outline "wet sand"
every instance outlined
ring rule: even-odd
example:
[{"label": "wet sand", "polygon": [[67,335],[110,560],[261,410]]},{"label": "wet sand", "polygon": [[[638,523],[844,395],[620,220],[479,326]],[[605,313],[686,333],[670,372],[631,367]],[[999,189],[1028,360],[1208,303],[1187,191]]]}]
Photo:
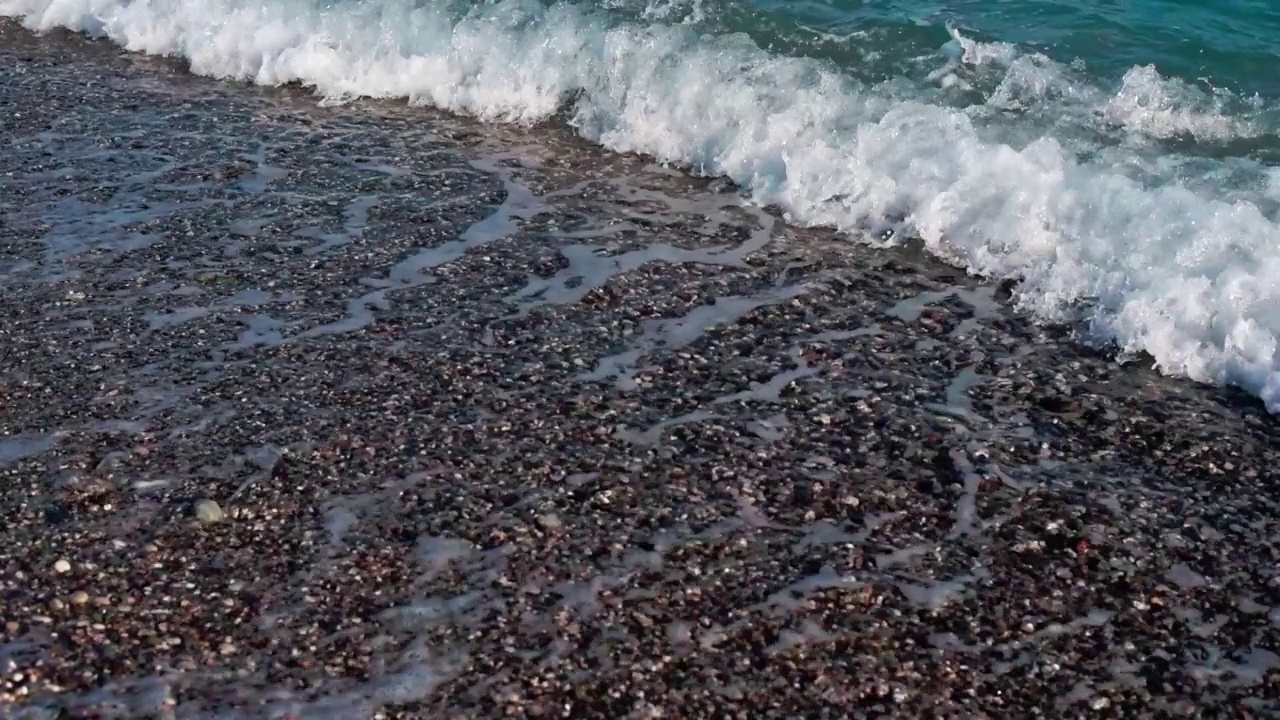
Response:
[{"label": "wet sand", "polygon": [[1266,717],[1280,710],[1280,596],[1277,421],[1243,393],[1171,379],[1079,344],[1071,327],[1035,327],[1008,304],[1007,293],[903,249],[874,250],[745,205],[729,185],[590,148],[558,128],[502,129],[391,102],[321,107],[301,89],[261,89],[191,77],[174,64],[60,34],[38,39],[0,23],[0,497],[1,711],[13,717],[338,718],[638,717]]}]

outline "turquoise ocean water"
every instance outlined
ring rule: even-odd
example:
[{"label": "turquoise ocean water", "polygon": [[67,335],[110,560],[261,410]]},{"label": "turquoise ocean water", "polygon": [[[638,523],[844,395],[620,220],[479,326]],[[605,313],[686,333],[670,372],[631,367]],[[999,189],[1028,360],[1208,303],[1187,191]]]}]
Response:
[{"label": "turquoise ocean water", "polygon": [[[949,25],[980,41],[1012,43],[1029,52],[1039,52],[1061,63],[1082,63],[1090,74],[1114,84],[1135,66],[1154,65],[1162,74],[1245,95],[1278,96],[1280,92],[1277,61],[1280,57],[1280,4],[1265,0],[1212,2],[1179,0],[1049,0],[921,2],[861,2],[842,0],[831,2],[752,2],[754,12],[774,16],[799,45],[823,45],[821,37],[862,32],[886,61],[880,71],[893,72],[909,71],[912,59],[947,42]],[[857,64],[857,58],[834,55],[833,59]]]},{"label": "turquoise ocean water", "polygon": [[701,173],[730,176],[756,202],[781,206],[793,223],[831,227],[851,242],[894,243],[912,237],[949,262],[987,276],[1020,278],[1020,305],[1046,320],[1086,313],[1092,340],[1150,354],[1165,372],[1244,387],[1280,412],[1280,3],[1237,0],[1212,3],[1186,0],[866,0],[579,0],[575,2],[416,0],[0,0],[0,12],[36,31],[62,27],[83,31],[134,51],[185,57],[195,73],[265,84],[302,82],[332,103],[364,96],[401,98],[498,122],[565,122],[584,137],[613,150],[643,152]]}]

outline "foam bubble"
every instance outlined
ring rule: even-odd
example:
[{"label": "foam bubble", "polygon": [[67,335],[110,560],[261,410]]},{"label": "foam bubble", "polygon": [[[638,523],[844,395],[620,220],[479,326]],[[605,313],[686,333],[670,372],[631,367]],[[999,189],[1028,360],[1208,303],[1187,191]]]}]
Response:
[{"label": "foam bubble", "polygon": [[[536,122],[561,112],[582,135],[617,150],[638,151],[732,178],[758,202],[782,205],[793,222],[857,231],[870,228],[921,237],[932,252],[975,271],[996,276],[1024,276],[1021,304],[1044,318],[1059,318],[1088,302],[1095,339],[1150,353],[1162,369],[1204,381],[1238,383],[1280,411],[1280,371],[1276,345],[1280,327],[1280,232],[1274,212],[1276,192],[1261,168],[1225,172],[1223,182],[1186,179],[1187,162],[1153,158],[1150,143],[1188,135],[1220,141],[1255,132],[1229,112],[1238,101],[1160,77],[1152,68],[1134,68],[1113,95],[1082,84],[1067,67],[1037,60],[1008,45],[975,43],[956,33],[954,77],[998,67],[1010,83],[1003,95],[1058,121],[1042,126],[1002,120],[1008,107],[949,108],[923,87],[915,97],[900,85],[867,86],[826,62],[768,54],[742,35],[705,36],[683,21],[697,4],[653,3],[650,20],[621,21],[586,6],[507,0],[460,9],[453,2],[392,0],[372,4],[315,4],[310,0],[0,0],[0,14],[21,17],[28,28],[40,30],[61,26],[105,36],[132,50],[186,57],[195,73],[273,84],[299,80],[329,98],[400,97],[493,120]],[[1101,114],[1102,126],[1072,131],[1086,126],[1074,117],[1088,108]],[[658,22],[666,6],[683,8],[678,25]],[[1126,136],[1088,140],[1116,124]]]},{"label": "foam bubble", "polygon": [[1124,76],[1121,88],[1105,107],[1104,112],[1108,119],[1128,128],[1153,137],[1165,139],[1186,134],[1201,140],[1224,141],[1239,137],[1251,137],[1257,134],[1251,125],[1227,113],[1225,107],[1235,99],[1227,93],[1206,93],[1181,81],[1162,77],[1152,65],[1131,68]]}]

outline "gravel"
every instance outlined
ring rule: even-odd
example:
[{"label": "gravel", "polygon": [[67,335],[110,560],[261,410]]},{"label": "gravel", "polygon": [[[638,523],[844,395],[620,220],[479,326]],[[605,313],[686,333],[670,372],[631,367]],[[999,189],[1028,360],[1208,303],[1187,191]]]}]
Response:
[{"label": "gravel", "polygon": [[15,717],[1030,717],[1267,717],[1280,710],[1277,422],[1244,393],[1158,376],[1145,360],[1085,347],[1073,326],[1033,326],[1012,305],[1008,286],[986,285],[906,248],[875,250],[744,205],[731,185],[589,148],[559,128],[500,128],[388,102],[322,108],[300,88],[261,89],[192,78],[173,64],[60,34],[39,38],[0,24],[0,106],[12,109],[0,155],[0,397],[0,588],[6,603],[0,645],[0,709]]}]

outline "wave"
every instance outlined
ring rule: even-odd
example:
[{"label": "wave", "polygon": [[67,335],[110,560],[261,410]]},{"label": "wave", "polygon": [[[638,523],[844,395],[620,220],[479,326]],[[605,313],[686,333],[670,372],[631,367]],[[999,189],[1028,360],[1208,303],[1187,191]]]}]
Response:
[{"label": "wave", "polygon": [[533,123],[561,116],[581,135],[613,150],[638,152],[735,180],[757,203],[781,206],[791,222],[832,227],[868,242],[917,237],[935,255],[982,275],[1022,278],[1017,301],[1042,319],[1062,319],[1087,305],[1092,340],[1150,354],[1163,371],[1207,382],[1236,384],[1261,397],[1271,411],[1280,413],[1280,173],[1255,157],[1231,153],[1230,146],[1275,137],[1266,107],[1161,76],[1152,68],[1134,67],[1115,91],[1105,90],[1075,67],[1000,43],[977,43],[954,31],[941,65],[920,79],[859,80],[857,69],[820,58],[769,52],[745,33],[708,33],[698,24],[705,7],[668,1],[622,17],[607,6],[508,0],[476,5],[445,0],[360,2],[293,0],[0,0],[0,12],[37,31],[63,27],[107,38],[133,51],[186,58],[194,73],[266,84],[304,83],[329,100],[390,96],[495,121]]}]

